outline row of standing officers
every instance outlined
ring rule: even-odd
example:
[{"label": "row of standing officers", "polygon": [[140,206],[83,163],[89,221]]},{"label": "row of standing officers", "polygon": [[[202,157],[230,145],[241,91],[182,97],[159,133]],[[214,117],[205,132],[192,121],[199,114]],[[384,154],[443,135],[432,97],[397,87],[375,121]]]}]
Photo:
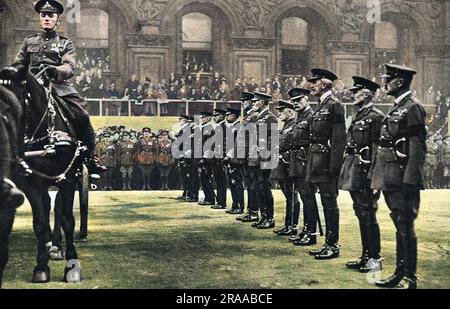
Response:
[{"label": "row of standing officers", "polygon": [[[279,235],[291,236],[289,240],[298,246],[309,246],[317,244],[317,234],[325,235],[325,243],[321,248],[308,252],[318,260],[333,259],[339,257],[339,209],[337,201],[339,189],[349,191],[353,202],[355,214],[358,219],[363,253],[357,260],[348,262],[346,266],[364,273],[381,270],[380,231],[376,216],[381,191],[391,212],[391,217],[396,228],[396,246],[397,260],[395,273],[389,279],[376,281],[376,285],[382,287],[416,288],[417,246],[414,223],[419,211],[420,193],[423,188],[423,168],[426,151],[425,111],[421,103],[413,97],[410,86],[416,71],[407,67],[387,64],[383,84],[388,94],[395,98],[395,104],[386,115],[375,107],[372,100],[380,85],[365,78],[354,75],[354,85],[351,89],[354,95],[354,104],[358,108],[346,132],[344,107],[333,95],[333,82],[338,78],[334,73],[321,69],[312,69],[311,89],[294,88],[289,93],[291,101],[280,101],[276,108],[279,112],[278,118],[268,109],[271,97],[263,93],[242,93],[243,120],[239,121],[241,110],[229,109],[225,111],[217,109],[212,113],[201,113],[201,124],[195,125],[192,117],[185,115],[180,116],[181,129],[176,136],[179,141],[187,136],[192,148],[179,143],[182,155],[177,158],[181,170],[184,192],[180,198],[188,202],[198,202],[200,185],[206,198],[198,204],[209,205],[215,209],[226,209],[227,178],[232,197],[232,208],[225,210],[231,214],[242,214],[236,218],[243,222],[253,222],[252,227],[259,229],[270,229],[275,227],[274,212],[274,201],[271,190],[271,180],[277,180],[286,199],[286,210],[284,226],[273,231]],[[316,197],[318,191],[325,220],[325,231],[322,230]],[[271,136],[279,119],[283,124],[276,144]],[[309,105],[309,94],[320,98],[317,109],[313,111]],[[271,150],[278,156],[278,164],[273,165],[272,158],[263,155]],[[298,229],[301,200],[303,207],[303,227]],[[247,190],[248,211],[244,214],[244,186]],[[194,155],[197,146],[200,151],[200,158]],[[217,186],[217,195],[213,186],[214,179]],[[252,139],[253,131],[257,139]],[[216,139],[218,135],[226,137]]]}]

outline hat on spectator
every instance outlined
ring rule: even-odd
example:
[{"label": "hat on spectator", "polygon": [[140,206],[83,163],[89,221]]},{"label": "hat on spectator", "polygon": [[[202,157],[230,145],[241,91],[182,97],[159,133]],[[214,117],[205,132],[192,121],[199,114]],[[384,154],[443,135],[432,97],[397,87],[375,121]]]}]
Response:
[{"label": "hat on spectator", "polygon": [[151,133],[151,129],[148,127],[144,127],[141,132],[143,133],[146,132]]},{"label": "hat on spectator", "polygon": [[321,69],[313,69],[311,70],[312,76],[307,80],[310,82],[314,82],[316,81],[324,78],[333,81],[337,80],[338,78],[335,74],[327,70]]},{"label": "hat on spectator", "polygon": [[108,132],[105,132],[99,136],[103,137],[111,137],[111,134]]},{"label": "hat on spectator", "polygon": [[122,125],[118,127],[118,129],[119,131],[125,129],[126,127]]},{"label": "hat on spectator", "polygon": [[187,115],[181,114],[179,117],[180,120],[184,119],[185,120],[191,121],[193,120],[191,116]]},{"label": "hat on spectator", "polygon": [[111,126],[108,128],[112,131],[117,131],[117,126]]},{"label": "hat on spectator", "polygon": [[362,77],[358,76],[353,76],[354,85],[348,90],[355,93],[363,89],[367,89],[373,92],[375,92],[382,87],[378,84],[372,81]]},{"label": "hat on spectator", "polygon": [[122,137],[125,136],[131,136],[130,132],[126,131],[123,131],[121,135]]}]

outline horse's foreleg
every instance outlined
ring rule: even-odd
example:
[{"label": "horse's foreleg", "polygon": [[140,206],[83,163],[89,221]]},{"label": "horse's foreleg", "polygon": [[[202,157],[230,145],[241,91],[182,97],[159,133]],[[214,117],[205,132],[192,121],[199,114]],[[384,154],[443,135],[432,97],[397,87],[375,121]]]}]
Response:
[{"label": "horse's foreleg", "polygon": [[16,210],[14,209],[4,209],[0,211],[0,287],[1,289],[3,278],[3,273],[8,261],[9,253],[9,239],[14,221]]},{"label": "horse's foreleg", "polygon": [[62,214],[63,204],[64,204],[62,195],[61,191],[58,191],[55,201],[54,214],[54,227],[52,235],[52,246],[49,252],[49,256],[51,260],[62,260],[64,259],[62,251],[62,233],[61,226]]},{"label": "horse's foreleg", "polygon": [[75,246],[74,241],[75,219],[74,220],[73,210],[74,196],[76,187],[75,184],[70,183],[66,183],[63,187],[60,188],[63,198],[63,204],[61,221],[65,236],[66,242],[66,260],[68,261],[66,267],[64,271],[64,281],[72,283],[76,283],[81,281],[81,271]]},{"label": "horse's foreleg", "polygon": [[45,283],[50,281],[50,269],[48,265],[49,260],[48,251],[50,245],[51,247],[51,234],[49,221],[50,207],[50,199],[48,195],[48,188],[33,186],[33,185],[25,186],[27,196],[32,208],[33,218],[33,227],[37,240],[37,257],[36,259],[37,265],[33,271],[32,283]]}]

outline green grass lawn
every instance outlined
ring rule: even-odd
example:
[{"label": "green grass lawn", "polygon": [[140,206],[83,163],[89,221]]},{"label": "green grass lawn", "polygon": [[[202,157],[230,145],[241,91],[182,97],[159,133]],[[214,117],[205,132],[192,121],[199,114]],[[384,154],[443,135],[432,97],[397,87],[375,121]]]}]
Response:
[{"label": "green grass lawn", "polygon": [[[367,280],[366,275],[344,269],[345,262],[360,255],[360,243],[357,220],[353,213],[351,200],[347,192],[341,192],[339,203],[341,211],[341,257],[331,261],[316,261],[307,254],[309,248],[294,247],[284,238],[274,235],[271,230],[259,231],[235,220],[233,216],[194,204],[186,204],[173,200],[180,192],[97,192],[91,194],[90,227],[89,240],[77,244],[84,280],[79,284],[66,284],[61,281],[65,262],[51,262],[52,282],[44,285],[34,285],[30,283],[32,270],[35,264],[35,238],[32,230],[30,206],[20,207],[12,235],[10,261],[5,273],[4,288],[227,288],[375,288]],[[420,288],[450,288],[450,191],[433,190],[424,192],[422,198],[422,207],[416,226],[419,242],[419,256],[418,275]],[[385,258],[383,276],[389,276],[394,268],[395,254],[394,249],[395,233],[384,200],[380,204],[379,218],[382,234],[382,253]],[[284,203],[281,192],[274,191],[276,203],[276,217],[278,225],[282,223],[284,211]]]}]

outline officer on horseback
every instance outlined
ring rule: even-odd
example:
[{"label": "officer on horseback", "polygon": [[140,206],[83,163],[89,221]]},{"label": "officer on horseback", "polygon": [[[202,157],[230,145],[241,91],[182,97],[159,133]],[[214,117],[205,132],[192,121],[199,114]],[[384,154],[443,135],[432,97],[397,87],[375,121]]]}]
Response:
[{"label": "officer on horseback", "polygon": [[24,42],[13,64],[2,71],[9,72],[11,78],[17,79],[18,73],[28,69],[34,74],[41,72],[45,69],[45,73],[43,74],[47,81],[52,81],[53,96],[62,99],[69,107],[76,121],[77,137],[88,147],[88,160],[87,164],[90,174],[96,174],[104,172],[107,168],[101,165],[94,155],[95,147],[95,134],[90,121],[89,116],[85,109],[87,105],[86,101],[81,97],[68,81],[74,76],[76,66],[75,53],[75,49],[71,41],[67,38],[57,33],[56,29],[60,22],[60,17],[64,10],[63,5],[57,1],[53,0],[39,0],[35,5],[35,11],[39,13],[41,29],[44,30],[36,35],[25,38]]}]

